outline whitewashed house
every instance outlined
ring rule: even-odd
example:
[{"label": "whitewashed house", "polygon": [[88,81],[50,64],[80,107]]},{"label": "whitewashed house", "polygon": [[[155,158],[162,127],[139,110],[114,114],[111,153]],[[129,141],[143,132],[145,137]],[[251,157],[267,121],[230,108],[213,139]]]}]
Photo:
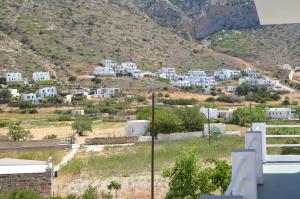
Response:
[{"label": "whitewashed house", "polygon": [[10,88],[8,89],[11,95],[11,96],[16,98],[20,97],[20,92],[19,94],[18,89],[14,89]]},{"label": "whitewashed house", "polygon": [[57,91],[56,87],[43,87],[45,88],[40,88],[37,92],[39,97],[42,99],[50,97],[54,97],[57,96]]},{"label": "whitewashed house", "polygon": [[92,96],[92,98],[111,98],[115,96],[119,93],[120,93],[120,89],[118,88],[97,88],[94,92]]},{"label": "whitewashed house", "polygon": [[6,82],[9,83],[14,83],[21,82],[22,80],[22,74],[20,73],[5,73]]},{"label": "whitewashed house", "polygon": [[161,68],[159,71],[161,79],[162,78],[167,79],[172,81],[177,80],[177,76],[175,68]]},{"label": "whitewashed house", "polygon": [[237,88],[237,86],[228,86],[227,89],[228,92],[232,92],[232,93],[236,92]]},{"label": "whitewashed house", "polygon": [[191,70],[189,71],[188,72],[188,76],[192,76],[196,77],[194,76],[199,77],[200,76],[201,77],[205,77],[206,76],[206,72],[201,70]]},{"label": "whitewashed house", "polygon": [[112,60],[104,60],[99,63],[104,67],[108,67],[113,68],[117,67],[117,64]]},{"label": "whitewashed house", "polygon": [[22,94],[21,99],[23,101],[31,101],[33,105],[34,104],[39,104],[40,100],[40,98],[36,96],[38,95],[34,93],[29,93],[27,94]]},{"label": "whitewashed house", "polygon": [[300,67],[298,66],[296,67],[295,68],[295,72],[296,72],[300,71]]},{"label": "whitewashed house", "polygon": [[113,68],[109,67],[96,67],[94,70],[93,74],[96,76],[116,76],[116,74]]},{"label": "whitewashed house", "polygon": [[182,81],[189,81],[190,77],[185,75],[177,75],[177,80]]},{"label": "whitewashed house", "polygon": [[271,89],[276,85],[276,81],[274,80],[267,79],[263,78],[253,78],[248,77],[244,78],[240,78],[239,81],[239,85],[244,84],[242,83],[246,83],[253,86],[262,85],[268,87],[270,89]]},{"label": "whitewashed house", "polygon": [[32,79],[34,82],[43,81],[51,80],[50,73],[48,72],[34,72],[32,76]]},{"label": "whitewashed house", "polygon": [[129,73],[133,76],[131,77],[138,78],[142,77],[142,74],[140,70],[133,70]]},{"label": "whitewashed house", "polygon": [[171,82],[171,86],[172,84],[173,86],[181,88],[186,87],[190,87],[191,86],[190,81],[185,80],[181,80],[179,81],[175,81]]},{"label": "whitewashed house", "polygon": [[272,119],[289,119],[293,117],[292,111],[291,108],[268,108],[266,112],[268,117]]},{"label": "whitewashed house", "polygon": [[218,109],[212,108],[208,108],[210,109],[203,107],[201,109],[200,107],[200,112],[203,113],[208,119],[208,114],[210,118],[211,119],[218,119],[219,117],[219,113]]},{"label": "whitewashed house", "polygon": [[229,80],[233,78],[240,77],[241,77],[241,71],[236,70],[222,69],[223,70],[215,71],[214,73],[215,79],[219,81]]},{"label": "whitewashed house", "polygon": [[189,80],[191,85],[198,86],[209,87],[215,85],[216,83],[214,76],[190,76]]},{"label": "whitewashed house", "polygon": [[292,70],[292,66],[288,64],[283,64],[281,67],[282,70]]}]

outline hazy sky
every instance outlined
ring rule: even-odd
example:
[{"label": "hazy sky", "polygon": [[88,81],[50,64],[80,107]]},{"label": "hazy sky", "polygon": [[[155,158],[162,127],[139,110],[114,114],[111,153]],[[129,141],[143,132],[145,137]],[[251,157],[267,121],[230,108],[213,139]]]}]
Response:
[{"label": "hazy sky", "polygon": [[263,25],[270,24],[279,24],[300,23],[300,0],[254,0],[256,5],[261,24]]}]

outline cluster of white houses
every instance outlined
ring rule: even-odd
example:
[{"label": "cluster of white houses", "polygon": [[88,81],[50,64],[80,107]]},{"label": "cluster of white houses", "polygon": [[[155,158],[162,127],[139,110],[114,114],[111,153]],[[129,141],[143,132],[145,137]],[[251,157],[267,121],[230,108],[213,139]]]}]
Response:
[{"label": "cluster of white houses", "polygon": [[[5,77],[6,81],[8,84],[13,83],[18,83],[23,81],[22,74],[18,72],[15,72],[11,73],[5,73]],[[49,72],[34,72],[32,75],[32,80],[33,82],[46,81],[51,80],[51,77]]]},{"label": "cluster of white houses", "polygon": [[[34,92],[26,93],[19,93],[18,89],[12,88],[7,89],[11,92],[12,97],[20,99],[22,101],[29,101],[33,104],[39,104],[44,99],[58,96],[58,92],[56,86],[48,86],[46,87],[42,87]],[[73,98],[77,96],[83,96],[86,98],[111,98],[115,96],[120,92],[120,88],[96,88],[92,89],[86,88],[87,89],[80,88],[78,89],[71,89],[68,93],[64,100],[66,102],[70,102],[71,104]],[[17,72],[12,73],[5,73],[6,83],[9,85],[17,83],[23,83],[27,84],[27,80],[23,81],[22,74]],[[32,82],[35,83],[42,81],[46,81],[51,80],[50,72],[34,72],[32,75]],[[103,61],[104,68],[107,67],[115,67],[114,63],[107,61]],[[133,64],[132,67],[136,67]],[[128,62],[128,66],[130,65]]]},{"label": "cluster of white houses", "polygon": [[93,74],[93,75],[98,76],[110,76],[114,77],[118,75],[116,74],[123,76],[131,76],[135,78],[139,78],[142,76],[142,72],[139,70],[138,69],[135,63],[131,62],[127,62],[119,64],[116,63],[112,60],[104,60],[100,62],[100,64],[101,66],[95,68]]}]

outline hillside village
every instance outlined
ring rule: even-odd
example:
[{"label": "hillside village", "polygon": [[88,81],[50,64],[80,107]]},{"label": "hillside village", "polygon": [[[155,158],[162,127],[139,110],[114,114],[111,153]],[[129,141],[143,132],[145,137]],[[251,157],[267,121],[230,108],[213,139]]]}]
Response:
[{"label": "hillside village", "polygon": [[[259,0],[211,1],[199,0],[143,0],[133,1],[111,0],[97,1],[91,0],[31,1],[3,0],[0,7],[0,199],[197,199],[299,199],[300,192],[297,186],[300,182],[300,106],[299,25],[259,25],[263,20]],[[276,15],[292,1],[288,0],[276,13],[265,13]],[[291,10],[290,14],[299,14],[298,10]]]}]

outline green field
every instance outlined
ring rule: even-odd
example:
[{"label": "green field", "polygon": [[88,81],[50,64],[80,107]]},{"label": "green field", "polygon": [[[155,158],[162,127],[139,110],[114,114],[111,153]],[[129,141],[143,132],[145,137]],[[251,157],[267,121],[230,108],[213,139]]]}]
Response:
[{"label": "green field", "polygon": [[[67,165],[61,170],[62,174],[68,174],[72,175],[87,174],[90,176],[100,176],[104,177],[115,176],[128,176],[145,172],[150,172],[151,145],[148,143],[146,144],[137,144],[137,145],[119,148],[106,148],[105,152],[92,154],[90,153],[80,153]],[[176,159],[181,152],[186,149],[194,148],[197,152],[202,163],[205,163],[205,160],[212,158],[216,158],[229,159],[231,150],[238,148],[243,148],[244,142],[244,138],[240,137],[225,137],[217,139],[212,139],[210,148],[208,145],[208,139],[202,139],[178,141],[172,141],[156,144],[155,153],[155,171],[160,172],[165,169],[170,167],[174,164]]]}]

